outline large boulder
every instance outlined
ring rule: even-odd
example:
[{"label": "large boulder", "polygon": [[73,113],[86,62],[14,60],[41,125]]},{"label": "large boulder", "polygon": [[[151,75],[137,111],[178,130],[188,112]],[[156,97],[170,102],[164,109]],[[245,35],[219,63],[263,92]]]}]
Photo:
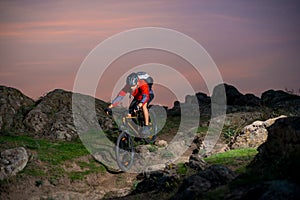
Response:
[{"label": "large boulder", "polygon": [[191,176],[184,179],[182,184],[178,191],[178,192],[172,199],[176,200],[177,199],[201,199],[202,196],[208,191],[215,188],[228,183],[234,179],[237,175],[232,171],[226,167],[225,166],[217,165],[212,165],[206,169],[202,171],[201,171],[197,174]]},{"label": "large boulder", "polygon": [[24,169],[24,168],[27,164],[28,160],[28,155],[24,147],[17,147],[17,148],[4,150],[0,154],[0,180],[3,180],[15,175],[20,171]]},{"label": "large boulder", "polygon": [[[59,89],[56,89],[40,99],[40,100],[36,102],[36,106],[27,114],[24,121],[26,128],[35,134],[40,136],[44,136],[49,138],[61,140],[72,140],[78,136],[77,128],[74,124],[73,118],[72,103],[72,97],[73,93]],[[77,98],[80,109],[76,110],[80,113],[76,113],[79,117],[85,112],[89,112],[88,106],[91,106],[91,104],[95,104],[95,109],[97,117],[98,122],[105,123],[107,116],[105,115],[104,108],[106,107],[106,103],[89,96],[77,94],[81,98]],[[92,116],[92,114],[85,114],[82,116]],[[89,119],[81,119],[84,121],[89,121]],[[79,121],[78,124],[82,124]]]},{"label": "large boulder", "polygon": [[229,193],[231,194],[226,195],[224,199],[227,200],[233,200],[231,199],[238,200],[253,199],[268,200],[272,199],[281,200],[290,200],[299,199],[300,197],[300,186],[296,184],[293,182],[286,180],[273,180],[271,181],[265,181],[261,183],[255,183],[255,184],[240,186],[242,187],[230,188],[233,190]]},{"label": "large boulder", "polygon": [[276,120],[276,122],[268,128],[268,137],[267,141],[258,148],[259,152],[249,166],[253,170],[256,175],[267,177],[270,179],[281,179],[279,178],[289,179],[293,180],[299,183],[300,171],[299,172],[300,164],[300,117],[289,117]]},{"label": "large boulder", "polygon": [[[132,195],[149,192],[151,191],[160,192],[169,192],[174,190],[174,188],[177,188],[180,180],[179,176],[176,172],[176,168],[172,169],[167,170],[167,169],[150,172],[149,174],[143,176],[144,179],[138,184],[136,188],[131,194]],[[143,175],[138,175],[141,176]]]},{"label": "large boulder", "polygon": [[[259,153],[255,157],[253,161],[249,164],[246,173],[238,177],[235,182],[245,184],[237,184],[236,187],[231,187],[229,194],[227,194],[225,199],[231,200],[232,199],[277,199],[281,200],[290,199],[300,199],[300,183],[299,179],[300,175],[299,169],[300,165],[300,117],[289,117],[276,120],[275,122],[267,128],[268,133],[268,137],[265,143],[262,144],[258,149]],[[266,121],[267,123],[271,123],[271,121]]]},{"label": "large boulder", "polygon": [[0,132],[11,131],[22,131],[24,128],[22,121],[23,121],[24,116],[34,105],[34,101],[16,89],[4,86],[0,86]]},{"label": "large boulder", "polygon": [[282,118],[283,118],[287,117],[283,115],[276,118],[269,119],[265,121],[256,121],[251,124],[246,126],[242,129],[241,133],[234,138],[230,145],[232,149],[242,148],[246,148],[250,147],[252,148],[256,148],[262,144],[267,140],[268,134],[267,128],[274,124],[276,120]]}]

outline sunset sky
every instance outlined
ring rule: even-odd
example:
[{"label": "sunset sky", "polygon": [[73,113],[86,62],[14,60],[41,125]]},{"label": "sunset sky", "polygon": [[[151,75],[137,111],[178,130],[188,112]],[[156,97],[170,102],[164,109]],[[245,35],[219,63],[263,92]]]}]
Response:
[{"label": "sunset sky", "polygon": [[[191,37],[204,47],[218,67],[225,83],[234,85],[243,93],[253,93],[259,96],[268,89],[293,89],[297,94],[300,87],[299,83],[300,67],[300,1],[292,0],[283,1],[275,0],[262,0],[244,1],[240,0],[214,1],[191,0],[143,1],[136,0],[128,1],[101,0],[97,1],[75,1],[1,0],[0,5],[0,85],[15,87],[31,98],[37,99],[42,95],[56,88],[72,90],[76,74],[81,64],[90,51],[103,41],[113,35],[133,28],[148,27],[160,27],[172,29],[183,33]],[[146,63],[161,63],[172,65],[187,76],[189,68],[185,62],[165,52],[149,51],[131,53],[112,64],[107,73],[112,77],[122,65],[133,66]],[[196,91],[208,93],[204,82],[194,77],[191,82]],[[97,92],[96,97],[109,101],[109,91],[113,86],[105,88],[101,85],[102,90]],[[157,98],[158,102],[162,98]]]}]

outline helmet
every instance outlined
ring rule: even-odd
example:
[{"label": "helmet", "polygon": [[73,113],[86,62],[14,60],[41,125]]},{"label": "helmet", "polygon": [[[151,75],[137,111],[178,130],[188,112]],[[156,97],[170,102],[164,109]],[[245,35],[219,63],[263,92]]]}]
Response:
[{"label": "helmet", "polygon": [[137,85],[138,79],[138,75],[135,73],[131,73],[127,78],[126,82],[129,86],[133,86]]}]

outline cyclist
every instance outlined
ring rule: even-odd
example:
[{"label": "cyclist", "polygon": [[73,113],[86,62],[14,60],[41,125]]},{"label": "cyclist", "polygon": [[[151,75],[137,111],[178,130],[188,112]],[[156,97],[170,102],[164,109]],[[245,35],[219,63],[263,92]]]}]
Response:
[{"label": "cyclist", "polygon": [[148,106],[154,97],[154,95],[152,89],[145,80],[139,78],[137,73],[131,73],[127,78],[126,80],[126,84],[109,106],[108,108],[110,109],[119,104],[120,102],[128,92],[130,95],[134,97],[129,107],[129,116],[130,116],[139,109],[141,108],[143,110],[144,118],[144,125],[142,133],[143,135],[147,135],[150,134],[149,119],[149,115]]}]

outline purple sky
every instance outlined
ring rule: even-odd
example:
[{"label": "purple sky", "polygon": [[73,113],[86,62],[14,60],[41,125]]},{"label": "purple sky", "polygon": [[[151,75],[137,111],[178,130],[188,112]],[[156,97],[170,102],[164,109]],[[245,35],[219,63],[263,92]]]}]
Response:
[{"label": "purple sky", "polygon": [[[25,1],[3,0],[0,4],[0,84],[17,88],[27,95],[35,99],[56,88],[72,90],[75,76],[83,60],[94,47],[104,40],[113,35],[129,29],[149,26],[169,28],[179,31],[193,38],[205,48],[217,65],[222,75],[224,82],[234,85],[243,93],[253,93],[260,97],[262,92],[271,89],[294,89],[296,93],[300,88],[299,82],[300,66],[300,20],[300,2],[291,0],[283,1],[272,0],[268,1],[240,1],[236,0],[218,1],[201,1],[197,0],[183,1],[174,0],[166,1],[141,1],[137,0],[127,1],[113,1],[109,0],[95,1],[45,1],[31,0]],[[178,60],[168,53],[161,53],[153,51],[145,51],[141,53],[131,54],[115,62],[108,70],[112,77],[123,65],[132,66],[150,62],[164,63],[174,67],[186,75],[193,74],[182,60]],[[192,84],[195,90],[207,93],[207,89],[201,78],[193,77]],[[108,101],[111,87],[100,85],[96,96]],[[164,96],[158,92],[156,101],[163,101],[158,96]]]}]

